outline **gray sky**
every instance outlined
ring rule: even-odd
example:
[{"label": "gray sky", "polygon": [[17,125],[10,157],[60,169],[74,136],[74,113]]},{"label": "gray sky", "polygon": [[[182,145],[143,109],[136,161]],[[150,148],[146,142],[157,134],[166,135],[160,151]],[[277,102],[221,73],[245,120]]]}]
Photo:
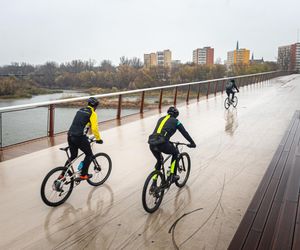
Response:
[{"label": "gray sky", "polygon": [[215,61],[219,56],[223,62],[226,58],[227,52],[234,49],[238,39],[240,47],[250,49],[250,53],[254,52],[255,58],[264,57],[265,60],[276,60],[278,46],[294,43],[297,41],[297,30],[300,26],[300,0],[146,0],[23,0],[0,0],[0,65],[5,65],[14,62],[25,62],[33,64],[41,64],[47,61],[66,62],[75,59],[87,60],[94,59],[98,63],[105,59],[111,60],[117,66],[120,56],[143,58],[143,54],[165,49],[171,49],[173,59],[177,59],[183,62],[192,61],[192,51],[196,48],[207,46],[215,47]]}]

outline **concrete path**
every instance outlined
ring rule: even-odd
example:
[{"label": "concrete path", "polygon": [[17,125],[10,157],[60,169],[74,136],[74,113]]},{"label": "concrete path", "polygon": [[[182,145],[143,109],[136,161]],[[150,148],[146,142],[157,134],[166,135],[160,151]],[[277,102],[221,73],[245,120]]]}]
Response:
[{"label": "concrete path", "polygon": [[[113,172],[105,184],[97,189],[83,182],[75,189],[66,203],[56,208],[46,207],[40,197],[40,185],[46,173],[56,166],[62,165],[65,160],[64,152],[60,151],[57,146],[0,163],[0,249],[177,249],[226,249],[271,159],[295,110],[300,108],[300,75],[291,75],[275,79],[269,82],[242,88],[238,95],[239,101],[237,109],[224,110],[223,102],[226,95],[222,95],[181,107],[179,118],[199,146],[195,149],[183,148],[190,154],[192,161],[191,175],[186,186],[182,190],[173,185],[166,194],[159,210],[150,216],[143,210],[141,199],[142,187],[147,176],[153,168],[155,160],[148,148],[147,137],[152,131],[160,115],[156,115],[121,126],[107,130],[102,133],[105,144],[94,146],[94,152],[103,151],[111,156],[113,163]],[[179,133],[173,140],[185,141]],[[169,230],[176,220],[176,225]]]}]

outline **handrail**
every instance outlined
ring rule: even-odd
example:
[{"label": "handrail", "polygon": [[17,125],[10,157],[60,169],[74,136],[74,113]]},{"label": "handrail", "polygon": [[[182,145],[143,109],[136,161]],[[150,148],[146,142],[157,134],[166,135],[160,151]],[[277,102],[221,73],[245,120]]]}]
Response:
[{"label": "handrail", "polygon": [[[173,105],[175,105],[176,107],[178,91],[180,87],[189,87],[183,92],[186,92],[186,103],[189,104],[190,96],[191,86],[199,86],[195,91],[197,94],[197,101],[199,101],[201,88],[202,85],[207,86],[204,95],[208,98],[209,94],[213,93],[216,97],[216,92],[224,91],[225,82],[230,79],[237,79],[237,86],[246,86],[250,84],[254,84],[266,82],[273,78],[291,73],[292,72],[274,71],[261,73],[238,76],[227,77],[202,81],[191,82],[185,83],[161,86],[157,87],[147,88],[103,94],[92,95],[97,98],[113,97],[117,97],[116,119],[119,120],[122,118],[122,104],[123,96],[127,95],[140,93],[140,99],[136,101],[139,106],[139,112],[141,115],[144,113],[145,99],[146,92],[160,90],[157,95],[159,99],[157,107],[160,111],[163,105],[163,97],[164,89],[174,89],[174,94]],[[0,151],[7,146],[17,144],[25,141],[29,139],[24,138],[18,141],[11,142],[8,144],[3,143],[3,113],[15,112],[23,110],[32,109],[42,107],[48,107],[47,130],[45,137],[52,137],[56,134],[55,127],[55,114],[56,104],[87,100],[91,96],[84,96],[82,97],[78,97],[66,99],[51,101],[27,104],[0,108]],[[35,139],[42,137],[38,136]]]},{"label": "handrail", "polygon": [[[269,71],[271,72],[266,72],[254,74],[245,75],[239,76],[227,77],[223,78],[200,81],[185,83],[178,84],[168,85],[157,87],[139,89],[135,90],[125,91],[116,92],[104,94],[92,95],[96,98],[100,98],[116,96],[132,94],[151,91],[166,89],[171,88],[181,87],[199,84],[212,83],[220,81],[225,81],[231,79],[236,79],[245,78],[251,76],[259,76],[278,72],[280,71]],[[87,100],[90,96],[85,96],[83,97],[78,97],[59,100],[43,102],[28,104],[11,106],[9,107],[4,107],[0,108],[0,113],[4,113],[7,112],[27,109],[40,107],[47,106],[55,104],[59,104],[64,103],[79,101]]]}]

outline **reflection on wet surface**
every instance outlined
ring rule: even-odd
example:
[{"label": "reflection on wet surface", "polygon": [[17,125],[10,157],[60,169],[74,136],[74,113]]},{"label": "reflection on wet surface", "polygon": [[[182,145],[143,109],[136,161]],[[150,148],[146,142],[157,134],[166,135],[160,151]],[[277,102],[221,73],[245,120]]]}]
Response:
[{"label": "reflection on wet surface", "polygon": [[[0,195],[1,199],[0,214],[0,249],[177,249],[226,249],[277,147],[295,110],[300,108],[300,77],[293,75],[248,87],[240,88],[238,108],[225,111],[223,105],[226,94],[181,107],[179,118],[198,145],[196,149],[183,148],[191,157],[191,173],[186,186],[180,189],[173,185],[165,195],[160,208],[153,214],[148,214],[143,210],[141,197],[144,180],[153,169],[155,160],[148,147],[147,139],[160,115],[158,114],[117,127],[103,131],[102,135],[105,143],[94,147],[94,152],[104,152],[110,155],[113,164],[112,172],[105,185],[95,188],[84,182],[76,187],[66,203],[56,208],[47,207],[41,200],[39,192],[42,180],[49,170],[65,162],[65,154],[58,149],[60,145],[0,163]],[[176,134],[174,140],[185,141],[181,134]]]},{"label": "reflection on wet surface", "polygon": [[225,131],[228,135],[233,136],[233,135],[235,131],[238,127],[237,110],[238,109],[234,108],[232,109],[228,109],[224,111],[225,123]]}]

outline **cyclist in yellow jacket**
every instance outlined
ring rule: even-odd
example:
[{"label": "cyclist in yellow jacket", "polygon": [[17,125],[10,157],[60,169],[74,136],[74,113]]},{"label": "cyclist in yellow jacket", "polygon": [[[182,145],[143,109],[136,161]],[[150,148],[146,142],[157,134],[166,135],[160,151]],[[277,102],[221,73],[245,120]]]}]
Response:
[{"label": "cyclist in yellow jacket", "polygon": [[103,140],[101,139],[100,134],[98,128],[98,123],[97,114],[95,111],[99,103],[97,99],[93,97],[88,98],[88,103],[87,107],[79,109],[76,114],[73,121],[71,126],[68,132],[68,142],[70,150],[71,155],[70,160],[74,160],[78,155],[78,149],[85,153],[85,157],[83,161],[83,166],[81,171],[80,180],[86,180],[92,177],[92,174],[88,174],[88,168],[92,160],[93,155],[90,144],[86,135],[86,128],[90,127],[92,132],[95,137],[97,143],[102,144]]}]

